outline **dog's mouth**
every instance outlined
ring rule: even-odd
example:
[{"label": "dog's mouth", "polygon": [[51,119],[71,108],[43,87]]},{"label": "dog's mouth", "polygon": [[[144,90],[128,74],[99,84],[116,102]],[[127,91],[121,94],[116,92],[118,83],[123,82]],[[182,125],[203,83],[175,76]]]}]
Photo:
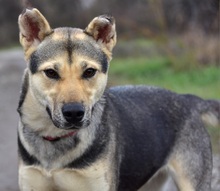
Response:
[{"label": "dog's mouth", "polygon": [[43,136],[43,139],[47,141],[54,142],[59,141],[59,140],[71,137],[75,136],[77,133],[77,129],[76,131],[72,131],[68,133],[61,136],[54,136],[56,137],[48,136]]}]

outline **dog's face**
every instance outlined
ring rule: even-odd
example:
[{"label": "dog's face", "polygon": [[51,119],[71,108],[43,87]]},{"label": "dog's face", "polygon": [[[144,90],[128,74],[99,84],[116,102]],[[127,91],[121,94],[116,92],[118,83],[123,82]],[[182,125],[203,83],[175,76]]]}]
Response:
[{"label": "dog's face", "polygon": [[93,106],[101,97],[104,91],[107,81],[108,66],[111,59],[111,53],[116,41],[115,23],[113,17],[104,16],[100,16],[93,19],[85,30],[73,28],[59,28],[52,30],[46,20],[36,8],[31,10],[27,10],[19,16],[20,40],[25,52],[26,61],[28,61],[30,90],[35,99],[38,101],[40,106],[45,108],[55,126],[62,129],[70,129],[88,125],[90,121]]}]

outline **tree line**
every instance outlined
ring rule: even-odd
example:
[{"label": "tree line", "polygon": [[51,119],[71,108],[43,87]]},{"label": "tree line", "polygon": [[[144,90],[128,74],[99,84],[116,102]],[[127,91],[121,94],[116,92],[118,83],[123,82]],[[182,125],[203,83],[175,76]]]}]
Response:
[{"label": "tree line", "polygon": [[148,37],[163,33],[178,34],[195,29],[211,35],[218,35],[219,31],[219,0],[134,0],[89,0],[90,4],[88,6],[86,0],[8,0],[0,0],[0,47],[17,44],[18,42],[18,31],[17,20],[18,16],[25,7],[36,7],[45,15],[53,28],[61,26],[65,26],[85,28],[90,20],[94,17],[101,14],[111,14],[116,18],[118,35],[121,38]]}]

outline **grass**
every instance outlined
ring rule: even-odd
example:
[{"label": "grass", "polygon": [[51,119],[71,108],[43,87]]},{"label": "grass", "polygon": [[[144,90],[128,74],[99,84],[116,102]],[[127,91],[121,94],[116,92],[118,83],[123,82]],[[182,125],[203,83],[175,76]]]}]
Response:
[{"label": "grass", "polygon": [[177,70],[172,67],[172,60],[169,59],[169,57],[164,57],[146,58],[143,57],[139,58],[117,58],[112,60],[110,68],[109,81],[110,85],[139,84],[144,84],[157,86],[165,88],[180,93],[190,93],[198,95],[205,98],[213,98],[220,99],[220,67],[214,66],[209,66],[189,69],[187,70]]}]

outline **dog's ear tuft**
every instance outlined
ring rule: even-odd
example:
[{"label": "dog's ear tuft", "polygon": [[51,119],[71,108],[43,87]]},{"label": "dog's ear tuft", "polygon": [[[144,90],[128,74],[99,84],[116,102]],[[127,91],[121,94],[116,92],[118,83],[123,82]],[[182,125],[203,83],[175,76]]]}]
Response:
[{"label": "dog's ear tuft", "polygon": [[52,32],[52,30],[49,24],[42,14],[36,9],[34,8],[32,9],[28,9],[24,10],[22,14],[19,16],[18,21],[20,32],[20,42],[23,47],[26,54],[31,51],[32,52],[33,52],[43,39]]},{"label": "dog's ear tuft", "polygon": [[101,43],[103,45],[111,52],[116,43],[116,36],[115,21],[113,17],[111,16],[106,15],[102,15],[93,19],[89,24],[85,30],[85,33],[93,37],[96,41]]}]

